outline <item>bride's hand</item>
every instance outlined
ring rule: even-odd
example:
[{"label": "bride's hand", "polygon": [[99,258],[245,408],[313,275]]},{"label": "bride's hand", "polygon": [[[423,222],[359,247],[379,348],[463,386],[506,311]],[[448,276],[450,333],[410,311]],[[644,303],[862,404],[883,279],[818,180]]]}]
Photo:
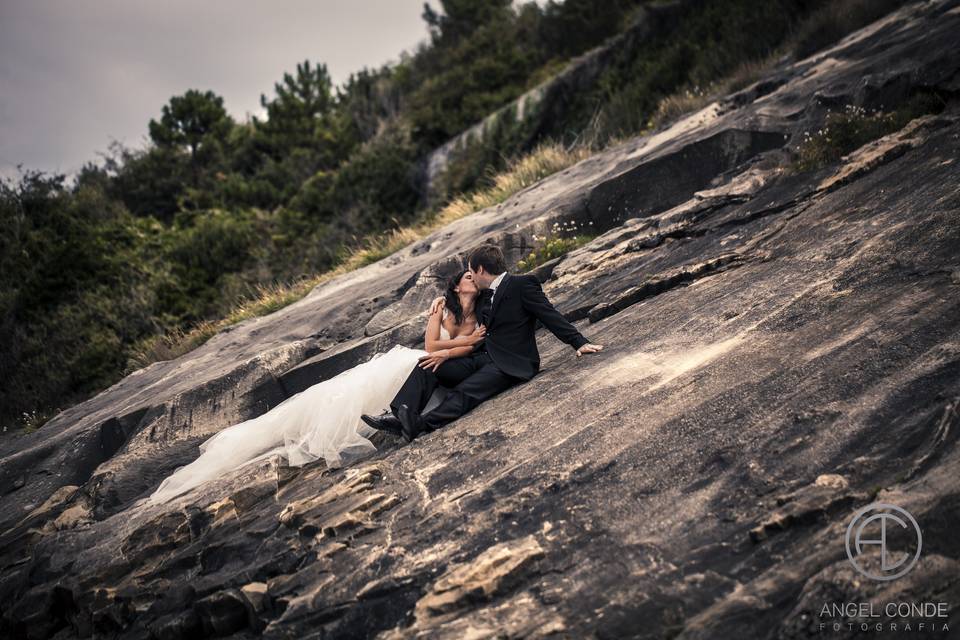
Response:
[{"label": "bride's hand", "polygon": [[450,356],[450,351],[447,349],[441,349],[420,357],[418,366],[425,369],[430,369],[435,372]]},{"label": "bride's hand", "polygon": [[445,304],[445,297],[439,297],[435,298],[431,304],[428,315],[439,313],[443,308]]},{"label": "bride's hand", "polygon": [[467,336],[467,344],[474,345],[482,341],[485,337],[486,331],[486,327],[482,324],[477,326],[473,332]]}]

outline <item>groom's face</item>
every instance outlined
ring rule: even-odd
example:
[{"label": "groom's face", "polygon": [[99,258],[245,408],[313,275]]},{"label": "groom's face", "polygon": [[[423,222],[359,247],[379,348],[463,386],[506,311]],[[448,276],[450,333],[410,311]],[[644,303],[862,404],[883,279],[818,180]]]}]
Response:
[{"label": "groom's face", "polygon": [[468,268],[469,272],[473,275],[473,279],[479,289],[483,290],[488,289],[494,278],[487,273],[481,265],[476,270],[471,267]]}]

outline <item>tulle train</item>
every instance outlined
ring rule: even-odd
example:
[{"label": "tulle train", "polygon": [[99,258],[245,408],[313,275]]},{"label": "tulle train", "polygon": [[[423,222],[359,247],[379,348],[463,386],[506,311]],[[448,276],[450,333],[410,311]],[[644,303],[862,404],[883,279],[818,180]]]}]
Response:
[{"label": "tulle train", "polygon": [[285,458],[290,466],[299,466],[323,457],[330,467],[339,466],[376,450],[367,437],[375,432],[360,420],[361,413],[378,414],[386,410],[419,358],[427,352],[397,345],[387,352],[376,355],[370,360],[292,396],[264,414],[221,430],[200,445],[201,456],[189,464],[178,468],[162,482],[148,500],[153,503],[164,502],[227,472],[278,453]]}]

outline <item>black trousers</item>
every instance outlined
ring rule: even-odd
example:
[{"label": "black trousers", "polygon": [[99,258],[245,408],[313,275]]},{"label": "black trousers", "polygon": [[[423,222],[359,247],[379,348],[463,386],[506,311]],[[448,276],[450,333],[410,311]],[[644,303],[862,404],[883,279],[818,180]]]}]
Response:
[{"label": "black trousers", "polygon": [[472,353],[468,356],[446,360],[435,372],[416,365],[391,403],[391,409],[396,416],[401,403],[416,411],[422,411],[439,384],[452,389],[438,406],[423,416],[424,429],[431,431],[445,425],[470,411],[482,402],[519,383],[524,380],[503,373],[494,363],[486,351]]}]

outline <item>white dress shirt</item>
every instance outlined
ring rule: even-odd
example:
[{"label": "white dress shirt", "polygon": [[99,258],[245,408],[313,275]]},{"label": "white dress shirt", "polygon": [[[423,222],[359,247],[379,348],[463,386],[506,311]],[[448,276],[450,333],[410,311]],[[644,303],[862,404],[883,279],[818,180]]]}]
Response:
[{"label": "white dress shirt", "polygon": [[504,278],[507,272],[503,272],[495,278],[493,282],[489,286],[493,293],[492,294],[491,301],[495,295],[497,288],[500,284]]},{"label": "white dress shirt", "polygon": [[[493,282],[489,286],[492,292],[491,297],[491,310],[495,297],[497,288],[505,277],[506,273],[507,272],[503,272],[495,278]],[[491,336],[492,334],[487,333]]]}]

